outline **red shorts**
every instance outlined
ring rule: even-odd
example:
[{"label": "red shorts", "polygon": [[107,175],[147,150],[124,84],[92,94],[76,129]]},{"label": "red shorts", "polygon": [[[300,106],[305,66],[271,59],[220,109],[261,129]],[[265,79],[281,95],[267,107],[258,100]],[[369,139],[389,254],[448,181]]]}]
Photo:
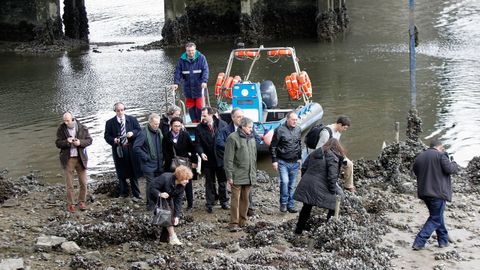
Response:
[{"label": "red shorts", "polygon": [[195,107],[201,110],[205,103],[204,102],[204,97],[200,97],[198,98],[186,98],[186,107],[189,109]]}]

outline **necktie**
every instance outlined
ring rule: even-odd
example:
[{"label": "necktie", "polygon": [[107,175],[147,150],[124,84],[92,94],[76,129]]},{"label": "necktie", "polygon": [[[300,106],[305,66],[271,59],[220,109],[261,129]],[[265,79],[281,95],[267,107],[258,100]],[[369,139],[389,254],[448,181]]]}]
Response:
[{"label": "necktie", "polygon": [[126,135],[125,123],[124,118],[119,119],[121,120],[121,144],[126,144],[127,140]]},{"label": "necktie", "polygon": [[212,132],[213,132],[213,125],[210,123],[208,123],[209,130]]}]

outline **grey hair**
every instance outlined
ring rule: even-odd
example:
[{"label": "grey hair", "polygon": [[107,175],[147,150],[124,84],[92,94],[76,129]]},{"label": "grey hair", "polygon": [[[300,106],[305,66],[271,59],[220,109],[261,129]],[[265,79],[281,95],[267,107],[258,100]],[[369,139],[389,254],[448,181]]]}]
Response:
[{"label": "grey hair", "polygon": [[150,123],[155,119],[160,119],[160,116],[156,113],[151,113],[148,118],[148,122]]},{"label": "grey hair", "polygon": [[253,121],[249,118],[245,117],[243,117],[240,122],[240,127],[245,127],[249,125],[253,125]]},{"label": "grey hair", "polygon": [[175,105],[172,105],[168,107],[167,111],[167,115],[173,115],[176,111],[180,111],[181,113],[181,108],[179,106]]},{"label": "grey hair", "polygon": [[196,47],[195,43],[191,42],[187,42],[189,43],[186,43],[185,48],[193,47],[197,48]]}]

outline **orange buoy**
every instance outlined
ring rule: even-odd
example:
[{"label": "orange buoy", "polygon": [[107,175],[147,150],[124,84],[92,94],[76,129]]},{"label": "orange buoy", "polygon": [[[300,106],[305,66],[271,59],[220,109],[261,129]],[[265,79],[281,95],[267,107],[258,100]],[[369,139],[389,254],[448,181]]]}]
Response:
[{"label": "orange buoy", "polygon": [[232,88],[233,84],[233,77],[229,76],[225,81],[224,86],[224,88],[228,89]]},{"label": "orange buoy", "polygon": [[225,77],[225,73],[221,72],[220,72],[217,77],[217,78],[215,86],[215,94],[216,96],[220,95],[221,91],[221,87],[224,81]]},{"label": "orange buoy", "polygon": [[292,51],[289,49],[279,49],[275,50],[271,50],[267,52],[267,54],[269,57],[282,56],[290,56],[292,55]]},{"label": "orange buoy", "polygon": [[307,73],[308,72],[302,71],[299,76],[299,78],[298,80],[301,85],[303,91],[307,97],[311,97],[312,95],[312,87],[310,79]]},{"label": "orange buoy", "polygon": [[235,57],[244,58],[251,58],[256,57],[260,55],[259,51],[247,50],[238,50],[234,52]]},{"label": "orange buoy", "polygon": [[291,99],[296,100],[300,99],[302,95],[302,93],[298,84],[298,78],[297,73],[292,73],[291,75],[287,75],[285,78],[286,87],[289,95]]}]

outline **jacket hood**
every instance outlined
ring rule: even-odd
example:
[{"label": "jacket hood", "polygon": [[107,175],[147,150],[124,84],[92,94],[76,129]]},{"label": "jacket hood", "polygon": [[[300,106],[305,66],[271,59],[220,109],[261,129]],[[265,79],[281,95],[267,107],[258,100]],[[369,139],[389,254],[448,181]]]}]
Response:
[{"label": "jacket hood", "polygon": [[185,51],[181,56],[181,59],[187,61],[193,61],[197,60],[200,55],[200,52],[198,51],[196,51],[194,56],[193,59],[188,59],[188,57]]}]

